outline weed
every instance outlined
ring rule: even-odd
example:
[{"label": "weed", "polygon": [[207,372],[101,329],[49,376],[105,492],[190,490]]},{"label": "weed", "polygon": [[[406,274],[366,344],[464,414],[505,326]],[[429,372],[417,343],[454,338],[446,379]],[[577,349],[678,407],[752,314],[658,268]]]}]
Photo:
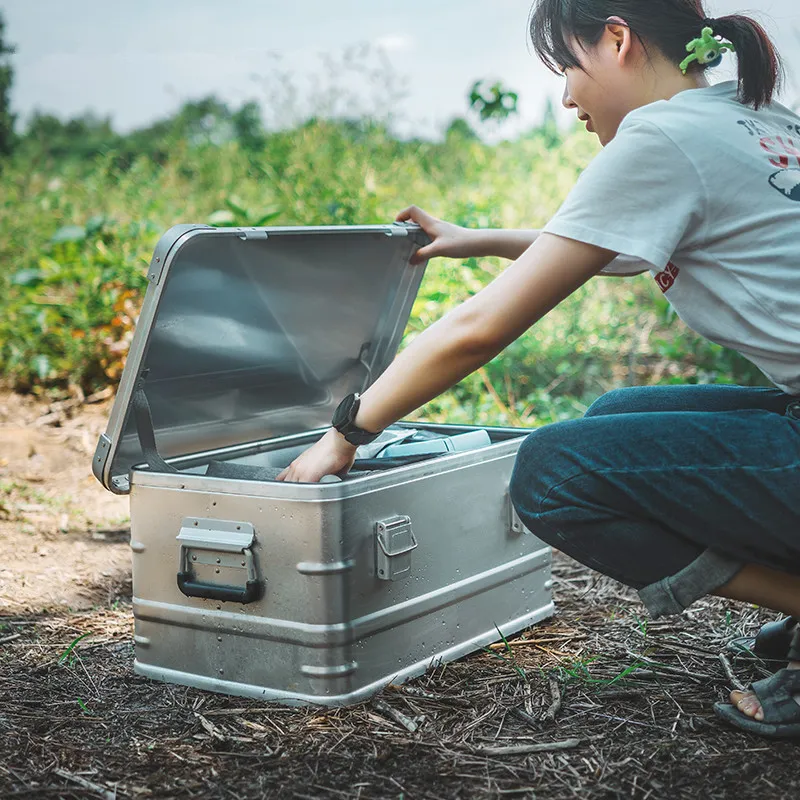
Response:
[{"label": "weed", "polygon": [[58,659],[59,664],[66,664],[71,667],[79,656],[74,651],[77,644],[84,639],[92,635],[90,631],[75,638],[68,646]]},{"label": "weed", "polygon": [[599,656],[594,656],[573,663],[570,667],[558,666],[557,671],[561,679],[566,681],[570,679],[588,685],[592,685],[602,688],[614,685],[627,677],[640,668],[658,666],[655,662],[646,662],[638,659],[626,667],[612,678],[594,678],[589,669],[590,664],[599,660]]},{"label": "weed", "polygon": [[503,662],[512,668],[519,675],[521,679],[527,681],[527,677],[523,668],[517,663],[515,654],[507,639],[496,624],[494,625],[505,646],[505,654],[498,652],[487,647],[481,648],[487,653]]}]

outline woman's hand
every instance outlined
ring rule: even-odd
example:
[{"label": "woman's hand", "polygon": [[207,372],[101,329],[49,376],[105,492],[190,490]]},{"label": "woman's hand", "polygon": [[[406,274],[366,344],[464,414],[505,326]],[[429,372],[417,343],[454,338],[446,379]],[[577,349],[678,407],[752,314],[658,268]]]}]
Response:
[{"label": "woman's hand", "polygon": [[441,220],[432,216],[416,206],[412,206],[398,213],[397,222],[409,221],[418,224],[432,240],[430,244],[418,250],[415,255],[412,263],[421,263],[431,258],[437,257],[460,258],[468,258],[475,255],[475,239],[477,231],[464,228]]},{"label": "woman's hand", "polygon": [[341,477],[349,471],[355,459],[357,448],[349,443],[337,430],[331,428],[321,439],[303,453],[278,475],[277,481],[318,483],[325,475],[337,475]]}]

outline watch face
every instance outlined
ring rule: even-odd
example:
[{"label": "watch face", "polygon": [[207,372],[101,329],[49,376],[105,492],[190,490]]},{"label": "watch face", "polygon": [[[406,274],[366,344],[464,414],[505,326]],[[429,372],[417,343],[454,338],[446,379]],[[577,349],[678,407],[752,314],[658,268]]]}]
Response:
[{"label": "watch face", "polygon": [[332,422],[335,428],[341,426],[352,421],[355,416],[354,410],[357,400],[357,396],[352,394],[345,397],[336,410]]}]

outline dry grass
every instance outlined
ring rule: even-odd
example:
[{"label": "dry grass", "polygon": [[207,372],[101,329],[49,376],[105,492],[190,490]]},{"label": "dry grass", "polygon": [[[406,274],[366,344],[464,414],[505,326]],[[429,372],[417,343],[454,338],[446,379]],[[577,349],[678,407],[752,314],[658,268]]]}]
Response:
[{"label": "dry grass", "polygon": [[0,636],[0,796],[4,798],[184,798],[536,798],[642,798],[791,798],[800,796],[795,743],[770,743],[722,727],[711,714],[712,701],[724,697],[733,680],[745,683],[765,670],[756,663],[719,658],[729,637],[752,630],[772,614],[717,600],[706,600],[684,616],[667,622],[646,623],[635,596],[611,581],[597,577],[565,558],[556,563],[558,617],[504,644],[432,671],[405,687],[389,687],[375,700],[349,709],[294,709],[153,682],[134,676],[129,585],[122,585],[109,608],[50,617],[5,618]]}]

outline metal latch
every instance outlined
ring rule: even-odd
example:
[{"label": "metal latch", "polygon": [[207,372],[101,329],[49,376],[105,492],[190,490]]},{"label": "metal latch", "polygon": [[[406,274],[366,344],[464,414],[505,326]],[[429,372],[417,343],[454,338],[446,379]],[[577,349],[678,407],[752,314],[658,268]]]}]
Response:
[{"label": "metal latch", "polygon": [[380,580],[394,581],[410,572],[411,558],[411,552],[418,547],[418,543],[413,533],[410,517],[406,516],[400,516],[376,522],[376,575]]},{"label": "metal latch", "polygon": [[528,532],[517,512],[511,498],[510,492],[506,494],[506,499],[508,510],[508,521],[509,529],[512,534],[518,535],[523,534]]},{"label": "metal latch", "polygon": [[[184,518],[177,539],[180,543],[178,587],[185,596],[248,604],[261,598],[262,586],[257,573],[252,547],[255,541],[255,532],[252,524],[248,523],[214,519]],[[224,570],[226,576],[234,576],[243,569],[247,577],[243,586],[200,579],[197,575],[197,567],[202,565],[213,568],[215,574],[219,574]]]}]

